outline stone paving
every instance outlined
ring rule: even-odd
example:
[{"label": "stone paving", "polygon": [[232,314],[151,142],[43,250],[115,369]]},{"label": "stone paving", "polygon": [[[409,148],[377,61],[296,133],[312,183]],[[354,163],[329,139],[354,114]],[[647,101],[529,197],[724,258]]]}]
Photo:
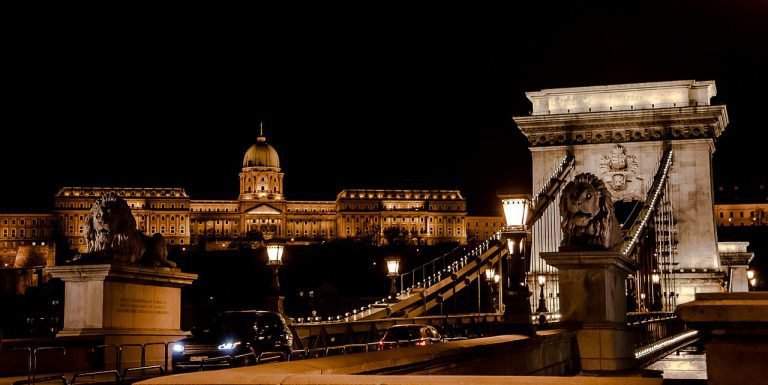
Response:
[{"label": "stone paving", "polygon": [[706,364],[706,354],[702,352],[697,352],[689,350],[683,350],[678,353],[673,353],[650,365],[646,369],[662,371],[664,380],[694,380],[707,381]]}]

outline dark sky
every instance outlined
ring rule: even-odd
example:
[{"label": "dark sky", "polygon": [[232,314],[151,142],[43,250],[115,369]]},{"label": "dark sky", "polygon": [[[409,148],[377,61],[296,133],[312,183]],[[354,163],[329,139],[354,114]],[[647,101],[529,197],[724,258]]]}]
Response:
[{"label": "dark sky", "polygon": [[339,189],[358,187],[407,187],[458,188],[466,193],[471,213],[497,212],[496,191],[529,191],[530,158],[526,142],[511,117],[528,113],[530,106],[522,93],[543,88],[682,79],[717,80],[718,102],[728,104],[731,124],[719,142],[715,160],[716,183],[756,183],[764,174],[766,146],[760,133],[768,128],[765,118],[768,59],[768,0],[679,2],[612,2],[599,6],[576,2],[477,11],[462,9],[305,9],[288,13],[259,10],[153,10],[151,17],[108,11],[102,17],[27,17],[5,35],[3,85],[0,209],[44,209],[50,206],[54,192],[63,185],[183,186],[195,198],[235,198],[241,157],[257,135],[258,122],[263,119],[271,142],[280,153],[288,199],[334,199]]}]

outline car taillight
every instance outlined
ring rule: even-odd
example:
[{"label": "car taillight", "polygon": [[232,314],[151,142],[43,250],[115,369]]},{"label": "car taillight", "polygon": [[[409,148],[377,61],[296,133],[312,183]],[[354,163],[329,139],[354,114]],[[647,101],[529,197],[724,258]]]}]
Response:
[{"label": "car taillight", "polygon": [[416,346],[426,346],[427,344],[426,340],[416,341]]}]

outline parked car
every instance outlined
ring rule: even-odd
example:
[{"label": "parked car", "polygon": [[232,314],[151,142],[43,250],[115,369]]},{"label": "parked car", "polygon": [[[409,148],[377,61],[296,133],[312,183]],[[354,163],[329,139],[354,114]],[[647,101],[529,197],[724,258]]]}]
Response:
[{"label": "parked car", "polygon": [[438,331],[435,327],[429,325],[413,324],[395,325],[388,328],[379,343],[380,349],[387,349],[396,346],[424,346],[436,343],[440,343],[443,339]]},{"label": "parked car", "polygon": [[293,343],[293,336],[283,316],[279,313],[267,311],[247,310],[224,312],[218,317],[211,328],[203,330],[195,330],[192,336],[178,341],[171,345],[173,366],[174,370],[198,369],[202,366],[209,367],[221,367],[254,363],[262,352],[274,352],[289,353]]}]

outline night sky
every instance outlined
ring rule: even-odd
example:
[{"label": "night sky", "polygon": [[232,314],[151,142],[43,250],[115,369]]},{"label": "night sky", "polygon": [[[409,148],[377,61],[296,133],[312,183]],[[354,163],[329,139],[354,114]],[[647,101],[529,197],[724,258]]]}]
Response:
[{"label": "night sky", "polygon": [[[597,7],[574,1],[565,6],[543,1],[540,9],[530,5],[478,12],[461,9],[307,9],[289,14],[256,10],[177,10],[145,16],[76,17],[54,22],[40,17],[21,23],[4,38],[2,173],[0,209],[42,210],[51,206],[54,192],[63,185],[183,186],[193,198],[236,198],[241,157],[257,136],[259,121],[263,120],[269,140],[278,150],[285,176],[285,189],[288,199],[333,199],[342,188],[457,188],[465,192],[471,214],[499,213],[495,193],[530,191],[530,158],[526,142],[513,123],[512,116],[528,114],[530,106],[523,92],[542,88],[688,79],[717,80],[717,104],[727,104],[731,123],[719,141],[715,158],[716,184],[765,184],[765,118],[768,59],[768,0],[706,2],[664,2],[641,9],[642,2],[613,2]],[[620,9],[615,3],[632,4]]]}]

